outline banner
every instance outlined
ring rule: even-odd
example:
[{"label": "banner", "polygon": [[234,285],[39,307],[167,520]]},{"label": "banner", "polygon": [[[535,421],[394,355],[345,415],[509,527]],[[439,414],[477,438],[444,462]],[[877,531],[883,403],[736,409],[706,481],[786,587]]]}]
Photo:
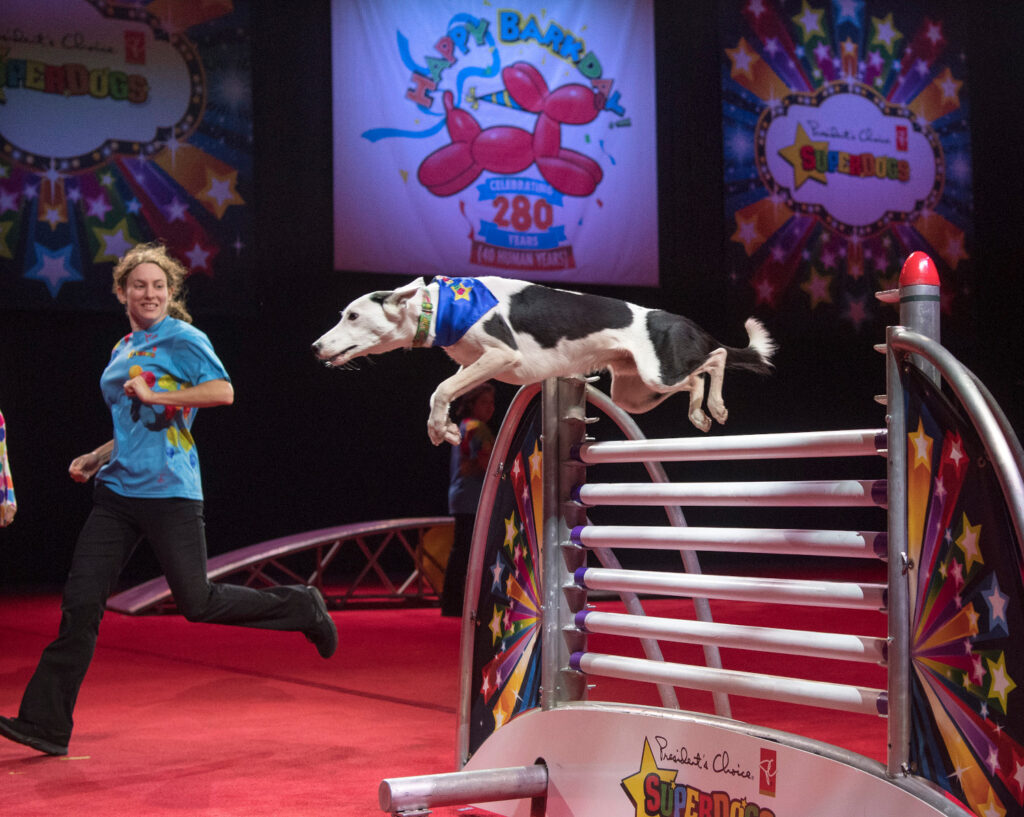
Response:
[{"label": "banner", "polygon": [[504,5],[458,0],[332,0],[335,267],[339,270],[458,276],[492,274],[532,280],[654,286],[658,284],[658,248],[653,14],[652,1],[580,0]]},{"label": "banner", "polygon": [[904,259],[915,250],[927,251],[940,267],[947,309],[956,300],[955,313],[968,314],[969,265],[972,224],[970,135],[968,125],[966,70],[955,24],[932,17],[927,3],[894,3],[888,0],[736,0],[724,4],[721,11],[723,132],[727,233],[730,237],[730,277],[757,305],[805,322],[808,312],[858,331],[886,323],[892,313],[877,304],[874,292],[894,288]]},{"label": "banner", "polygon": [[237,309],[246,299],[245,270],[251,263],[252,134],[247,2],[157,1],[124,5],[93,0],[7,0],[0,25],[0,308],[116,308],[111,291],[111,265],[134,244],[159,238],[202,282],[206,302]]}]

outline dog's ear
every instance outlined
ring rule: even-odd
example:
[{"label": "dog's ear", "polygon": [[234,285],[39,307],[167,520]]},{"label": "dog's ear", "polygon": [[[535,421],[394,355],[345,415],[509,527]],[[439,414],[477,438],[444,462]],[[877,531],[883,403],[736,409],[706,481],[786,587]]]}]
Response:
[{"label": "dog's ear", "polygon": [[391,292],[381,303],[383,310],[388,318],[392,320],[398,320],[408,300],[419,292],[425,285],[425,280],[421,277],[416,279],[408,284]]}]

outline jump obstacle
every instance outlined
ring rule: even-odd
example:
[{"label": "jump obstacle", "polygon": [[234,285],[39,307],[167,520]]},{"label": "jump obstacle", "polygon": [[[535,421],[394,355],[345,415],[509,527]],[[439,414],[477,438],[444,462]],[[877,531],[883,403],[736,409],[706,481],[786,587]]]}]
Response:
[{"label": "jump obstacle", "polygon": [[[929,257],[914,252],[901,270],[900,288],[877,296],[899,306],[900,324],[886,334],[885,428],[647,441],[630,418],[581,378],[524,387],[513,402],[496,440],[474,530],[462,630],[456,772],[383,780],[379,806],[394,815],[428,814],[431,808],[472,804],[504,816],[796,817],[899,814],[903,817],[1024,814],[1024,721],[1017,683],[1024,671],[1021,547],[1024,537],[1024,452],[1006,419],[982,383],[939,344],[939,278]],[[886,717],[888,756],[884,764],[826,743],[731,718],[730,694]],[[715,623],[708,602],[713,598],[886,611],[887,638]],[[790,460],[800,464],[812,458],[885,458],[884,475],[853,479],[670,483],[662,462]],[[704,575],[697,560],[697,550],[885,560],[886,583]],[[832,508],[829,519],[863,507],[883,511],[883,531],[687,526],[679,506]],[[718,647],[883,664],[887,688],[881,689],[724,669]],[[657,685],[661,707],[587,701],[587,681],[600,676]],[[664,506],[669,526],[592,524],[587,510],[607,506]],[[679,552],[685,571],[623,569],[615,552]],[[651,483],[589,483],[587,471],[625,462],[645,464]],[[693,598],[695,620],[648,617],[641,597]],[[588,651],[589,633],[640,640],[645,658]],[[626,440],[594,441],[586,436],[588,402],[616,422]],[[711,691],[715,715],[683,711],[675,698],[677,687]],[[701,644],[704,666],[665,661],[658,642]],[[590,593],[618,593],[626,613],[599,612],[587,602]]]},{"label": "jump obstacle", "polygon": [[[421,602],[437,600],[444,567],[440,557],[453,536],[454,519],[446,516],[405,518],[355,523],[314,530],[268,540],[212,557],[207,563],[207,576],[212,581],[231,580],[248,586],[269,587],[285,584],[304,584],[319,587],[331,609],[339,609],[353,603]],[[170,612],[176,608],[165,577],[160,576],[114,595],[108,600],[107,609],[131,615]],[[333,565],[354,556],[361,564],[356,575],[341,588],[324,582]],[[409,571],[399,580],[395,581],[393,565],[383,565],[382,560],[393,563],[395,551],[403,557]]]}]

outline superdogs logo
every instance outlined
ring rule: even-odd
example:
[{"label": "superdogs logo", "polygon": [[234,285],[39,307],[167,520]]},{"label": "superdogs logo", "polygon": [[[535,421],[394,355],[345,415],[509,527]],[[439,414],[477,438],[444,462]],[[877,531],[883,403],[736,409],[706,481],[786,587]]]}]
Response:
[{"label": "superdogs logo", "polygon": [[764,185],[782,197],[792,209],[821,216],[836,232],[861,235],[874,234],[894,221],[907,221],[937,202],[943,190],[945,164],[937,137],[932,128],[922,125],[907,107],[890,103],[868,85],[849,81],[829,83],[814,93],[794,93],[762,111],[755,134],[758,173]]},{"label": "superdogs logo", "polygon": [[[772,809],[743,797],[738,798],[724,790],[706,791],[678,780],[679,770],[659,768],[649,741],[645,739],[639,771],[623,779],[620,784],[635,809],[635,817],[777,817]],[[720,774],[747,778],[749,773],[730,766],[727,757],[720,753],[710,760],[699,755],[682,758],[673,754],[673,762],[702,769],[710,769]],[[767,759],[772,763],[771,784],[766,786],[766,759],[763,751],[759,776],[762,795],[774,796],[774,755]],[[663,747],[660,754],[666,755]]]},{"label": "superdogs logo", "polygon": [[[576,267],[565,229],[570,216],[564,210],[567,197],[589,197],[597,191],[605,175],[587,134],[585,151],[564,144],[569,130],[592,124],[603,114],[613,120],[608,126],[629,126],[621,94],[605,71],[599,56],[588,48],[583,38],[555,20],[540,23],[534,15],[501,8],[493,21],[468,14],[455,14],[428,54],[413,60],[408,42],[400,35],[399,44],[404,62],[412,68],[403,97],[434,117],[442,113],[449,142],[424,156],[416,171],[416,181],[436,197],[445,198],[460,194],[476,182],[474,212],[467,212],[466,200],[459,200],[460,213],[471,222],[470,264],[506,269],[556,270]],[[375,129],[362,134],[371,141],[388,136],[424,138],[440,131],[440,126],[418,134]],[[554,73],[563,74],[567,64],[580,80],[556,84]],[[515,53],[515,61],[503,66],[503,53]]]}]

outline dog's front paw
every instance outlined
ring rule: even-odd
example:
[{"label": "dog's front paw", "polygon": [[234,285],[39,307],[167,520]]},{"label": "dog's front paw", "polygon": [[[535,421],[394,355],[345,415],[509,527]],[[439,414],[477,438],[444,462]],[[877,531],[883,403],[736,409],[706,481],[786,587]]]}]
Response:
[{"label": "dog's front paw", "polygon": [[461,441],[461,437],[458,426],[449,421],[445,420],[437,422],[432,418],[428,422],[428,435],[431,441],[435,445],[440,445],[446,441],[457,446]]}]

